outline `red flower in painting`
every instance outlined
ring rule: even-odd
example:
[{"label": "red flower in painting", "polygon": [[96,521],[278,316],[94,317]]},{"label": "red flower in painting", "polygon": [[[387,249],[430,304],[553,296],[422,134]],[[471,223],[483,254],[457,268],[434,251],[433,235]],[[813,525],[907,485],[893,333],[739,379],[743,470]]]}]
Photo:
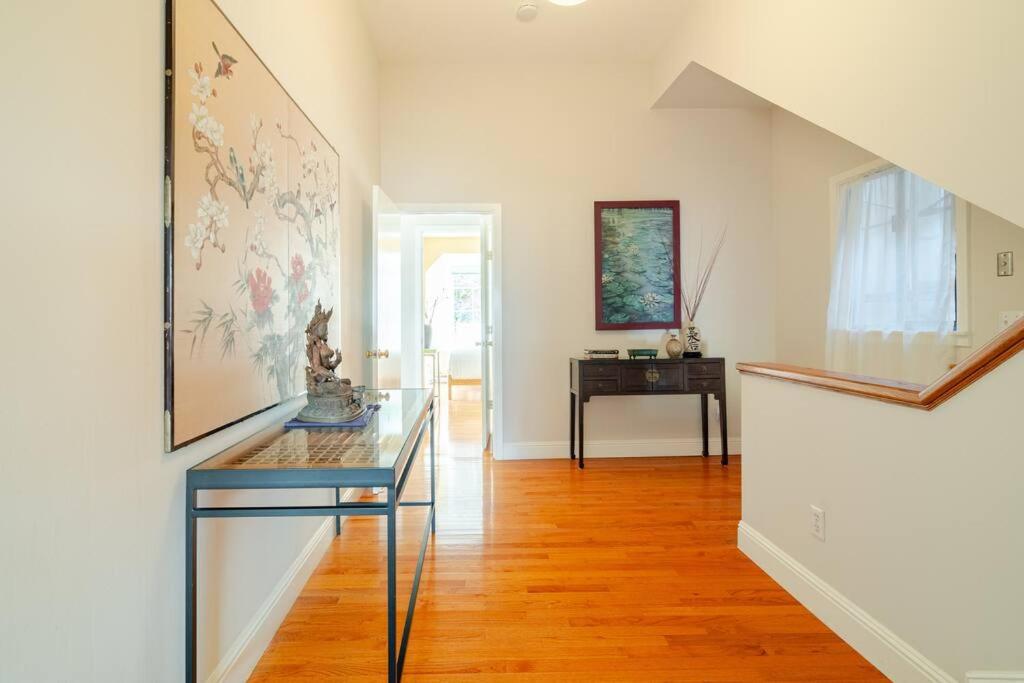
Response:
[{"label": "red flower in painting", "polygon": [[257,268],[248,275],[248,286],[250,291],[251,303],[254,311],[258,314],[266,313],[272,303],[273,293],[270,276],[262,268]]},{"label": "red flower in painting", "polygon": [[291,260],[291,279],[296,282],[302,280],[305,274],[305,265],[301,254],[295,254]]},{"label": "red flower in painting", "polygon": [[298,291],[296,295],[297,303],[300,304],[304,302],[309,296],[310,292],[307,283],[303,282],[301,287]]}]

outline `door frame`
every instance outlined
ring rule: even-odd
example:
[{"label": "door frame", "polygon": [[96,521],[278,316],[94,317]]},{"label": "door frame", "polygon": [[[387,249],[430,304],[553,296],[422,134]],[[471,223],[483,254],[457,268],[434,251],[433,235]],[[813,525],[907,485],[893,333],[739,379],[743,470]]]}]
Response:
[{"label": "door frame", "polygon": [[378,349],[380,345],[377,312],[379,304],[379,259],[378,246],[380,230],[380,211],[384,202],[400,216],[402,211],[400,206],[388,196],[380,185],[375,184],[372,188],[371,219],[371,233],[368,248],[370,259],[370,279],[369,310],[364,316],[364,321],[369,320],[369,334],[364,340],[365,349],[359,355],[364,364],[364,377],[370,378],[368,385],[373,388],[382,388],[379,384],[378,360],[367,357],[364,352]]},{"label": "door frame", "polygon": [[[493,365],[493,372],[491,376],[491,392],[493,403],[493,430],[491,436],[491,454],[494,459],[501,459],[503,450],[502,389],[503,341],[502,330],[502,272],[501,205],[484,203],[399,203],[398,206],[404,215],[445,214],[469,214],[489,216],[491,221],[491,264],[493,285],[490,292],[489,301],[493,323],[492,337],[494,344],[491,350]],[[420,288],[422,285],[422,257],[420,259]],[[485,251],[485,244],[482,239],[481,249]],[[482,393],[482,401],[487,399]],[[486,411],[486,404],[482,409]]]}]

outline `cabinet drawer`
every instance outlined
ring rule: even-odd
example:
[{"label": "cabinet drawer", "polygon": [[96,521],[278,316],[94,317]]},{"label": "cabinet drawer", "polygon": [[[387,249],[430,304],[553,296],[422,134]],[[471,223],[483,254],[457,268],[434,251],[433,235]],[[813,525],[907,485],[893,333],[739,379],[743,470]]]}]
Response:
[{"label": "cabinet drawer", "polygon": [[615,365],[583,365],[583,377],[587,379],[618,379],[619,375],[619,368]]},{"label": "cabinet drawer", "polygon": [[589,380],[583,382],[585,395],[604,394],[613,394],[619,392],[619,383],[616,378],[611,380]]},{"label": "cabinet drawer", "polygon": [[692,377],[688,379],[687,386],[689,391],[702,392],[710,393],[720,391],[722,386],[722,382],[721,378],[694,378]]},{"label": "cabinet drawer", "polygon": [[650,381],[647,377],[647,373],[650,369],[650,365],[630,365],[622,368],[622,387],[624,391],[645,391],[650,389]]},{"label": "cabinet drawer", "polygon": [[647,376],[651,383],[652,389],[656,391],[674,391],[683,390],[683,375],[682,368],[677,365],[658,364],[652,368],[652,373]]},{"label": "cabinet drawer", "polygon": [[691,377],[721,377],[722,373],[722,365],[717,362],[692,362],[686,364],[688,375]]}]

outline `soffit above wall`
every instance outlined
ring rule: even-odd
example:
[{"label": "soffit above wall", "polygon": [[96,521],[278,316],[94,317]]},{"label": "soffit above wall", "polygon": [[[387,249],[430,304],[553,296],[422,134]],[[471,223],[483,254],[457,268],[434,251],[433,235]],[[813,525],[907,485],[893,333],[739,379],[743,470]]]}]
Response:
[{"label": "soffit above wall", "polygon": [[1020,66],[1024,61],[1024,4],[1018,0],[967,2],[924,0],[861,0],[857,2],[824,2],[813,0],[687,0],[675,35],[653,62],[651,97],[659,99],[694,61],[808,121],[881,156],[1014,223],[1024,225],[1019,159],[1024,158],[1024,129],[1018,122],[1024,106],[1024,88],[1020,87]]},{"label": "soffit above wall", "polygon": [[692,61],[654,104],[655,108],[768,108],[774,105],[770,102]]},{"label": "soffit above wall", "polygon": [[531,23],[522,23],[514,17],[519,0],[358,0],[382,64],[474,62],[650,63],[678,29],[687,3],[681,0],[591,0],[575,7],[561,7],[544,0],[538,0],[539,14]]}]

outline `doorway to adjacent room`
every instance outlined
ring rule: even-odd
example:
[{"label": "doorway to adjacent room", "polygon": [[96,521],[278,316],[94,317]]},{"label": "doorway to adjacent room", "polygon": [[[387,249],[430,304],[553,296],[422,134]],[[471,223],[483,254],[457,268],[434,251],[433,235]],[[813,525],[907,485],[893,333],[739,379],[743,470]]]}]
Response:
[{"label": "doorway to adjacent room", "polygon": [[438,400],[440,451],[460,458],[480,458],[485,451],[494,455],[501,445],[500,378],[500,207],[493,205],[416,204],[398,206],[379,188],[375,188],[373,244],[373,341],[367,354],[373,361],[373,383],[379,387],[432,387]]}]

